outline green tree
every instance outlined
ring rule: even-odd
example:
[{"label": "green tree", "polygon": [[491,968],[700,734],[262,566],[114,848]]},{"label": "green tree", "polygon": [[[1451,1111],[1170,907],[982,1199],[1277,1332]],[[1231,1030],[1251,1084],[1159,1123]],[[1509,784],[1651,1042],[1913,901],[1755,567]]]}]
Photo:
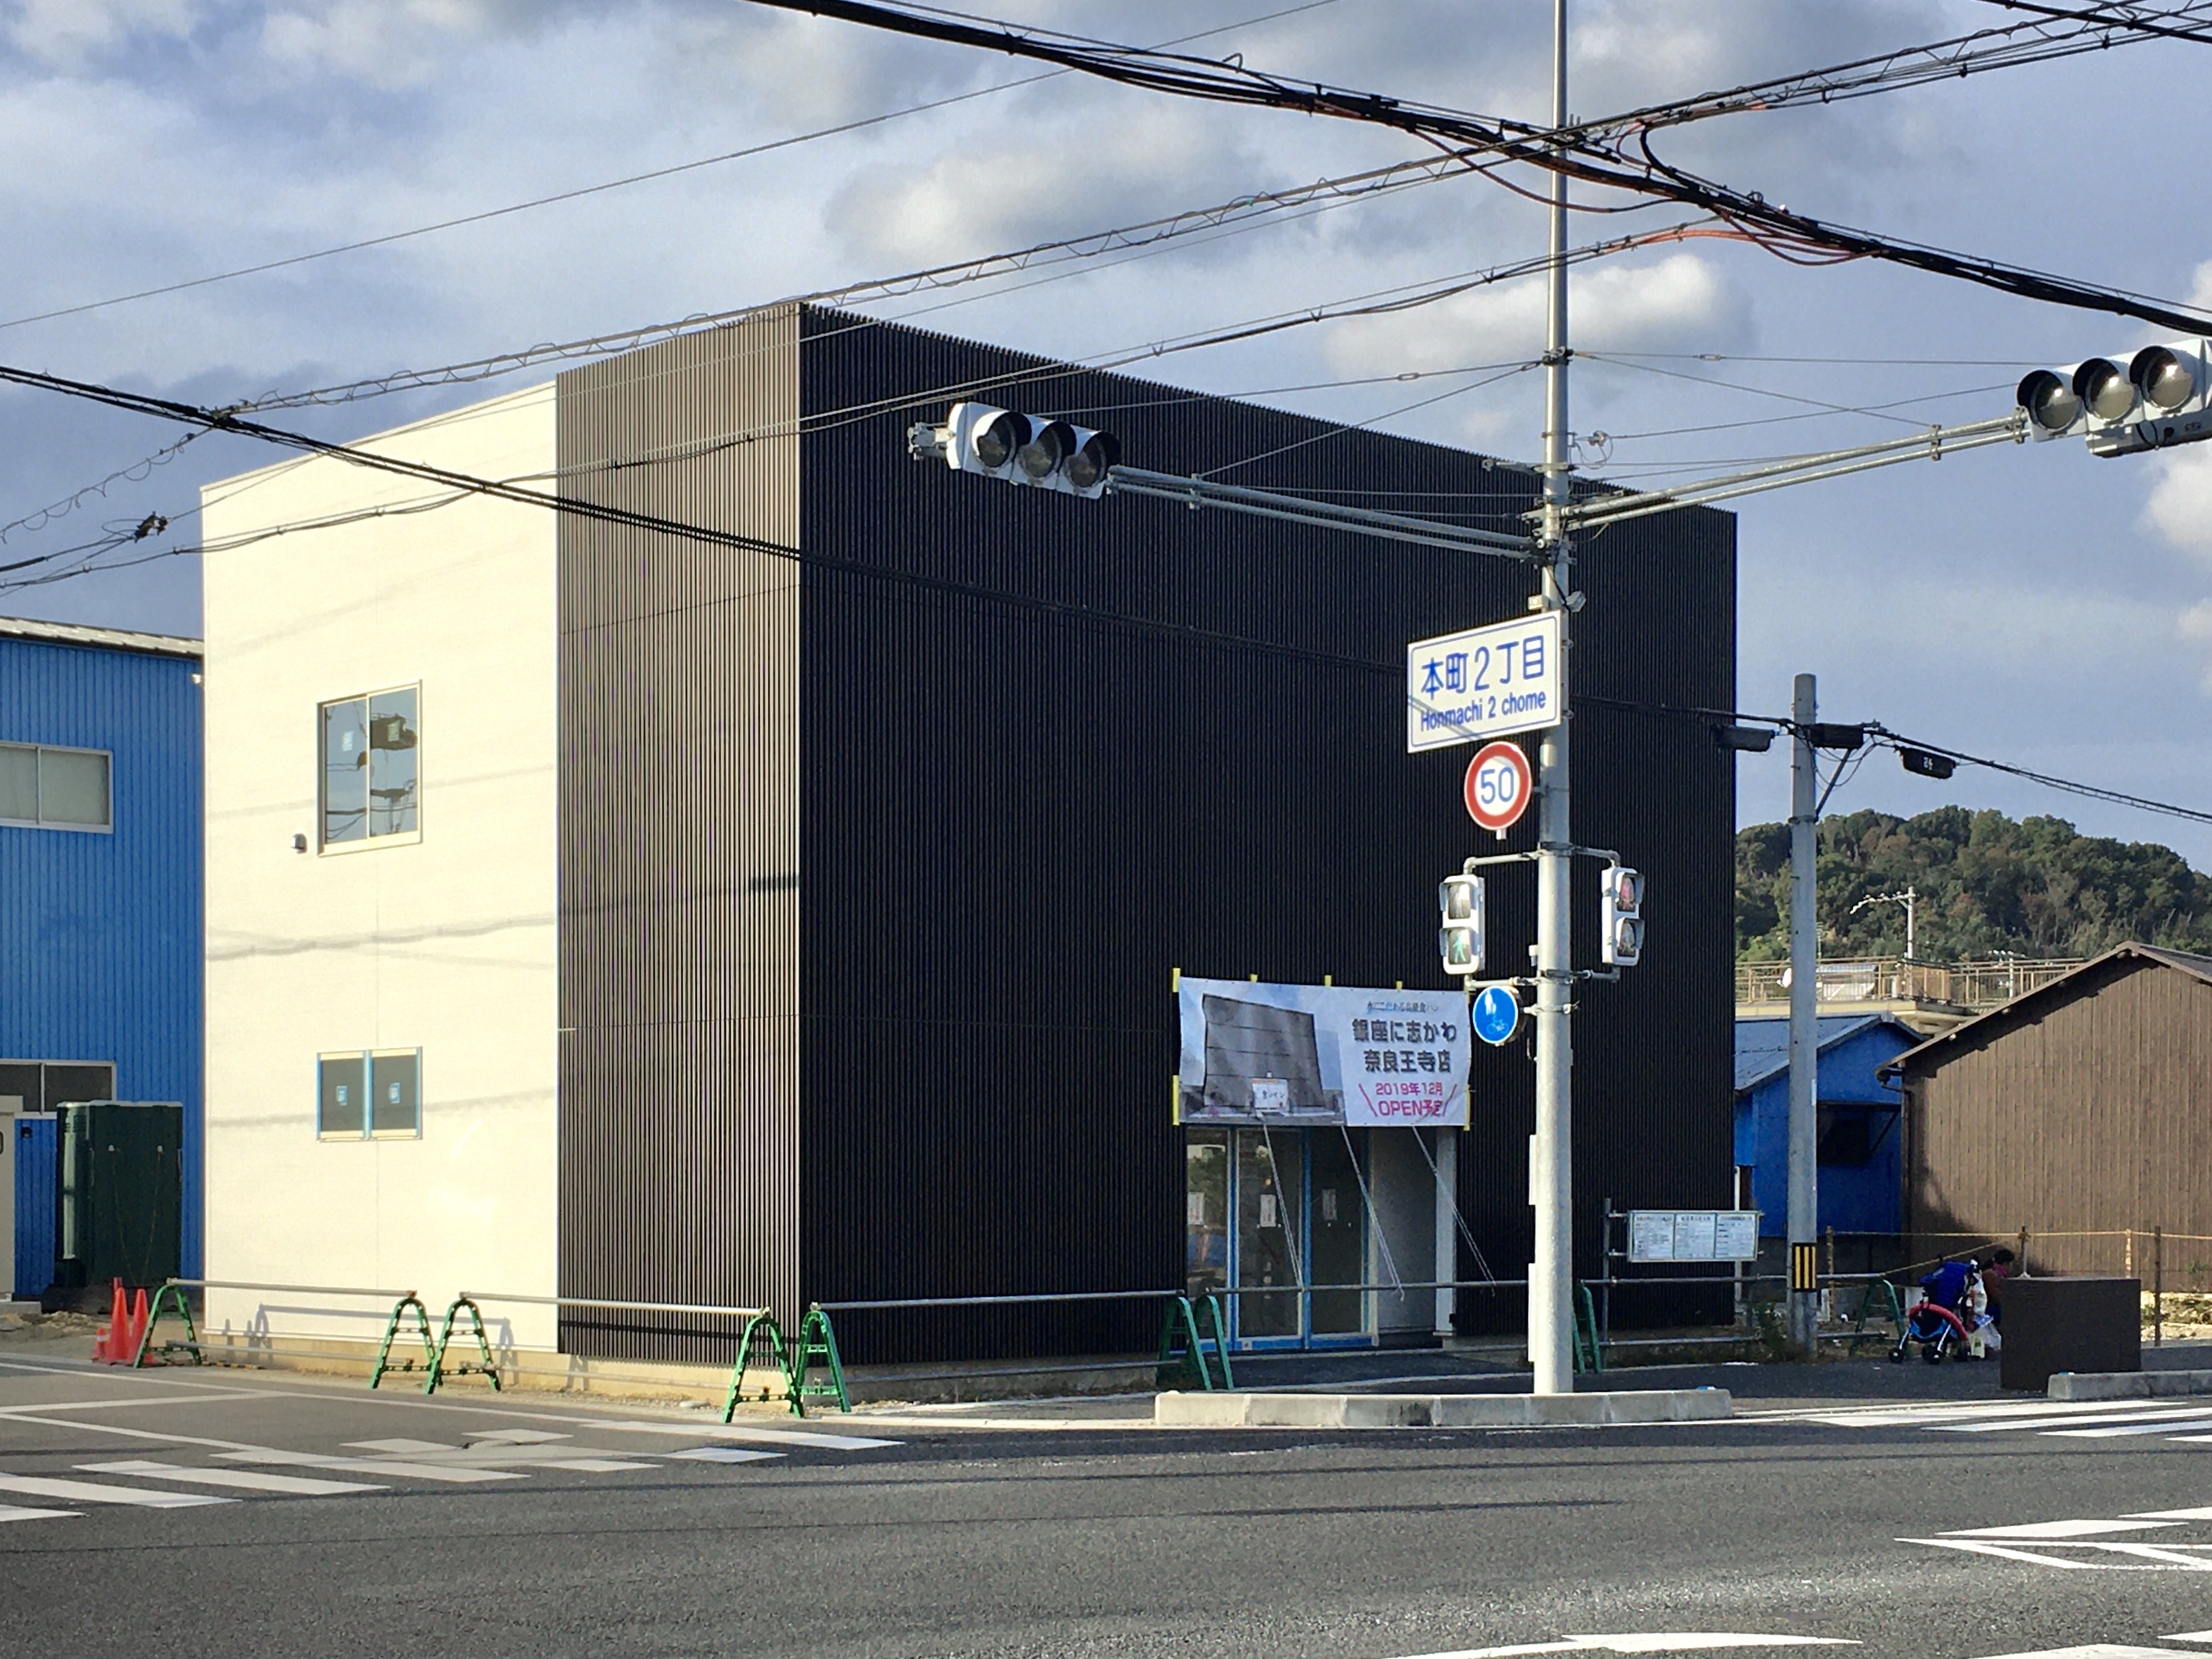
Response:
[{"label": "green tree", "polygon": [[[1922,959],[1938,962],[1989,957],[2002,951],[2042,957],[2090,957],[2129,940],[2212,953],[2212,882],[2166,846],[2081,836],[2069,823],[2045,816],[2014,821],[1998,812],[1948,806],[1905,819],[1869,811],[1828,817],[1819,824],[1817,866],[1820,953],[1827,957],[1903,954],[1904,907],[1881,903],[1850,915],[1851,906],[1871,895],[1913,887],[1917,896],[1917,951]],[[1736,836],[1736,931],[1739,958],[1750,961],[1781,960],[1788,956],[1789,834],[1785,823],[1748,826]]]}]

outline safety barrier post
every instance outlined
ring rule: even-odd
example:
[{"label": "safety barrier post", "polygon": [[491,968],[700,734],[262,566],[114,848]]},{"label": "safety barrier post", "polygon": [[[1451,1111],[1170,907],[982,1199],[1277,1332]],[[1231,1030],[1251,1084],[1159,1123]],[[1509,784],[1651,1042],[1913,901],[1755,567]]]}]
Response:
[{"label": "safety barrier post", "polygon": [[[447,1310],[423,1393],[434,1394],[441,1382],[450,1376],[477,1374],[484,1376],[495,1393],[501,1389],[497,1366],[490,1350],[480,1310],[474,1300],[465,1294],[457,1297]],[[451,1340],[455,1316],[465,1307],[469,1312],[482,1360],[452,1365],[446,1364],[445,1355]]]},{"label": "safety barrier post", "polygon": [[[769,1364],[784,1376],[784,1396],[787,1401],[793,1397],[793,1388],[788,1351],[780,1327],[772,1311],[763,1309],[755,1313],[744,1328],[726,1395],[721,1421],[730,1423],[742,1395],[743,1379],[754,1355],[757,1341],[764,1345]],[[763,1389],[763,1401],[775,1396]]]},{"label": "safety barrier post", "polygon": [[[1605,1369],[1594,1302],[1589,1285],[1578,1284],[1574,1357],[1576,1370],[1601,1375]],[[1587,1342],[1587,1357],[1583,1351]]]},{"label": "safety barrier post", "polygon": [[[789,1402],[793,1413],[804,1418],[807,1399],[835,1399],[841,1412],[849,1413],[851,1407],[842,1372],[842,1363],[829,1313],[817,1304],[805,1316],[798,1335],[789,1346],[787,1373],[790,1384]],[[823,1365],[829,1380],[818,1385],[808,1381],[811,1365],[818,1359]]]},{"label": "safety barrier post", "polygon": [[1219,1365],[1221,1387],[1224,1390],[1235,1389],[1231,1362],[1230,1344],[1226,1336],[1226,1323],[1223,1302],[1218,1294],[1208,1291],[1197,1304],[1205,1309],[1213,1330],[1214,1350]]},{"label": "safety barrier post", "polygon": [[1901,1334],[1905,1322],[1905,1314],[1898,1288],[1887,1279],[1875,1279],[1868,1283],[1863,1292],[1855,1327],[1855,1334],[1863,1332],[1869,1317],[1875,1308],[1878,1293],[1887,1303],[1889,1316]]},{"label": "safety barrier post", "polygon": [[1169,1300],[1163,1324],[1155,1379],[1156,1387],[1163,1389],[1190,1380],[1194,1373],[1198,1387],[1204,1391],[1214,1391],[1215,1386],[1206,1359],[1191,1299],[1187,1296],[1176,1296]]},{"label": "safety barrier post", "polygon": [[143,1328],[131,1365],[133,1369],[144,1367],[154,1329],[167,1308],[184,1322],[186,1340],[182,1343],[167,1342],[156,1351],[165,1354],[175,1351],[189,1352],[194,1365],[204,1364],[194,1322],[181,1285],[166,1282],[155,1291],[148,1316]]},{"label": "safety barrier post", "polygon": [[411,1307],[417,1316],[424,1352],[424,1369],[434,1377],[439,1351],[426,1309],[415,1292],[409,1291],[394,1303],[368,1386],[375,1390],[387,1370],[411,1371],[415,1368],[413,1360],[392,1361],[389,1354],[406,1310]]}]

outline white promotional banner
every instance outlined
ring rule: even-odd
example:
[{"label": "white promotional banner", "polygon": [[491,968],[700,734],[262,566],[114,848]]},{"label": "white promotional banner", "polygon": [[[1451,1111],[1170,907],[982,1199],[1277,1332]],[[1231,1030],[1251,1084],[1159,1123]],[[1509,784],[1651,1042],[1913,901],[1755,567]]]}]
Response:
[{"label": "white promotional banner", "polygon": [[1466,996],[1461,992],[1285,985],[1182,977],[1178,989],[1182,1058],[1176,1092],[1178,1121],[1186,1124],[1406,1126],[1466,1127],[1469,1120],[1467,1087],[1471,1047]]}]

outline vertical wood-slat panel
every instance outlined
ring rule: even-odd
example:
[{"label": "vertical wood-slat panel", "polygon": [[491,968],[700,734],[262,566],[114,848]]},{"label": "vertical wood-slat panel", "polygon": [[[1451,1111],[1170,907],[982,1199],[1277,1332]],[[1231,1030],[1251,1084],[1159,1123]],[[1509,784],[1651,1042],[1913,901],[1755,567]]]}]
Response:
[{"label": "vertical wood-slat panel", "polygon": [[[1930,1050],[1911,1066],[1908,1109],[1911,1156],[1908,1206],[1918,1256],[1956,1247],[1960,1232],[2002,1237],[2025,1226],[2036,1235],[2163,1227],[2170,1233],[2212,1236],[2212,1163],[2203,1155],[2203,1127],[2212,1112],[2212,961],[2178,966],[2148,953],[2125,949]],[[2033,1247],[2038,1265],[2066,1272],[2118,1272],[2124,1256],[2118,1240],[2045,1238]]]},{"label": "vertical wood-slat panel", "polygon": [[[798,575],[790,560],[563,516],[560,523],[561,865],[561,1283],[563,1294],[624,1299],[774,1304],[787,1320],[797,1313]],[[795,321],[791,311],[670,342],[560,376],[558,448],[562,493],[798,546]],[[708,1360],[727,1357],[729,1332],[712,1322],[580,1313],[562,1321],[564,1346],[575,1352]]]},{"label": "vertical wood-slat panel", "polygon": [[[1116,429],[1131,463],[1416,512],[1474,514],[1506,528],[1537,498],[1534,474],[1474,455],[813,310],[804,318],[802,481],[808,554],[864,568],[808,568],[800,631],[805,694],[801,1279],[809,1299],[1124,1289],[1181,1279],[1182,1145],[1167,1105],[1177,1044],[1168,973],[1436,987],[1434,884],[1468,854],[1531,846],[1533,814],[1502,844],[1473,830],[1459,799],[1468,750],[1407,755],[1401,675],[1409,640],[1522,614],[1531,578],[1515,564],[1121,496],[1089,503],[908,462],[907,426],[945,412],[934,386]],[[1728,1204],[1732,1175],[1732,765],[1700,721],[1654,710],[1734,704],[1735,521],[1702,510],[1624,525],[1593,539],[1579,570],[1592,602],[1576,625],[1577,839],[1618,847],[1650,876],[1651,951],[1620,982],[1578,988],[1576,1241],[1582,1271],[1597,1269],[1601,1200],[1690,1207]],[[1495,1272],[1518,1278],[1530,1250],[1526,1157],[1534,1079],[1520,1046],[1479,1056],[1473,1133],[1462,1137],[1462,1201]],[[854,1348],[870,1359],[1130,1348],[1157,1334],[1158,1310],[1093,1307],[850,1321]],[[1491,883],[1495,970],[1510,973],[1534,925],[1527,875],[1504,870]],[[1596,959],[1596,879],[1587,864],[1576,878],[1580,960]],[[1501,1293],[1469,1318],[1517,1324],[1520,1297]]]}]

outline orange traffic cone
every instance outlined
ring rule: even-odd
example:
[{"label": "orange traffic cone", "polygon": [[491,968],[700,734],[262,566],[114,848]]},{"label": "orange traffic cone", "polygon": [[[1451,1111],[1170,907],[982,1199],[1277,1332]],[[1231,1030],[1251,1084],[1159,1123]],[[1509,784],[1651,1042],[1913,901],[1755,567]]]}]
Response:
[{"label": "orange traffic cone", "polygon": [[136,1362],[145,1340],[149,1322],[148,1290],[141,1286],[136,1292],[131,1309],[130,1327],[125,1348],[117,1356],[118,1363],[129,1365]]},{"label": "orange traffic cone", "polygon": [[120,1279],[112,1279],[112,1304],[109,1322],[97,1332],[94,1357],[99,1363],[118,1364],[118,1350],[125,1341],[129,1322],[129,1313],[125,1294]]}]

